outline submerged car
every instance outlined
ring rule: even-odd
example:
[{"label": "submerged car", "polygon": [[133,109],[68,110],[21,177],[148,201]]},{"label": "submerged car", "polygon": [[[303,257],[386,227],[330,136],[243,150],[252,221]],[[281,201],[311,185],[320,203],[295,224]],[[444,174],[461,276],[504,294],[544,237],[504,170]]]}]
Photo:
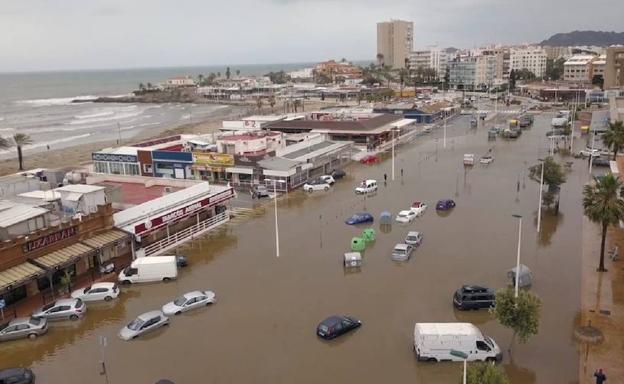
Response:
[{"label": "submerged car", "polygon": [[323,175],[319,177],[319,180],[321,180],[330,185],[333,185],[335,182],[335,180],[333,176],[331,175]]},{"label": "submerged car", "polygon": [[120,330],[119,337],[124,340],[130,340],[169,324],[169,318],[164,315],[162,311],[158,310],[151,311],[141,314],[126,326]]},{"label": "submerged car", "polygon": [[483,164],[489,164],[493,162],[494,160],[493,156],[489,155],[486,155],[480,158],[480,163]]},{"label": "submerged car", "polygon": [[362,213],[357,213],[350,217],[344,222],[349,225],[353,225],[370,222],[373,222],[374,220],[373,216],[369,213],[364,212]]},{"label": "submerged car", "polygon": [[397,261],[405,261],[409,260],[413,251],[413,246],[408,244],[396,244],[392,252],[392,257],[391,255],[392,260]]},{"label": "submerged car", "polygon": [[359,186],[354,189],[356,190],[354,190],[356,194],[363,194],[372,193],[376,192],[378,187],[377,185],[377,181],[373,179],[369,179],[361,182]]},{"label": "submerged car", "polygon": [[464,310],[468,310],[490,308],[494,306],[496,297],[495,292],[489,288],[477,285],[464,285],[453,294],[453,304],[457,309]]},{"label": "submerged car", "polygon": [[305,183],[303,187],[304,191],[308,192],[319,191],[328,191],[330,188],[330,184],[323,180],[318,179],[320,180],[313,180],[306,183]]},{"label": "submerged car", "polygon": [[166,304],[162,307],[162,311],[166,316],[177,315],[187,311],[212,304],[216,301],[216,294],[212,291],[193,291],[185,294]]},{"label": "submerged car", "polygon": [[358,328],[362,325],[362,322],[354,317],[338,315],[328,317],[317,326],[317,330],[316,332],[318,336],[324,339],[329,340],[344,334]]},{"label": "submerged car", "polygon": [[39,318],[44,318],[49,321],[72,320],[77,320],[83,317],[86,313],[86,306],[82,300],[78,298],[73,298],[71,299],[60,299],[46,305],[33,312],[32,317]]},{"label": "submerged car", "polygon": [[419,201],[415,201],[414,204],[413,202],[410,209],[415,212],[417,216],[422,216],[425,212],[428,206],[424,203]]},{"label": "submerged car", "polygon": [[26,368],[10,368],[6,369],[0,370],[0,384],[35,384],[35,375],[30,369]]},{"label": "submerged car", "polygon": [[375,163],[379,161],[379,157],[378,157],[375,155],[368,155],[364,157],[360,160],[361,165],[362,164],[371,164]]},{"label": "submerged car", "polygon": [[331,175],[335,180],[340,179],[346,176],[346,172],[344,170],[338,169],[334,169],[336,170],[332,170]]},{"label": "submerged car", "polygon": [[442,199],[437,202],[436,206],[436,210],[443,211],[449,210],[455,207],[456,205],[454,201],[450,199]]},{"label": "submerged car", "polygon": [[409,223],[413,221],[417,216],[416,212],[412,210],[403,210],[398,213],[395,219],[395,221],[402,223]]},{"label": "submerged car", "polygon": [[2,326],[0,324],[0,341],[6,341],[24,338],[34,339],[44,334],[48,331],[47,320],[43,318],[25,317],[27,318],[17,318]]},{"label": "submerged car", "polygon": [[120,291],[116,283],[108,282],[102,282],[100,283],[95,283],[85,288],[76,290],[71,293],[71,297],[76,299],[80,299],[86,302],[99,301],[109,301],[118,297]]},{"label": "submerged car", "polygon": [[582,157],[589,157],[591,156],[595,158],[595,157],[599,157],[601,154],[599,149],[585,148],[579,152],[579,155]]},{"label": "submerged car", "polygon": [[254,186],[253,186],[250,192],[252,198],[256,198],[269,197],[270,195],[267,187],[263,185],[256,185]]},{"label": "submerged car", "polygon": [[422,244],[423,237],[422,233],[417,231],[409,231],[404,241],[405,243],[406,244],[414,246],[418,246]]},{"label": "submerged car", "polygon": [[593,161],[592,159],[593,166],[600,167],[610,167],[610,160],[606,159],[598,158],[594,157]]}]

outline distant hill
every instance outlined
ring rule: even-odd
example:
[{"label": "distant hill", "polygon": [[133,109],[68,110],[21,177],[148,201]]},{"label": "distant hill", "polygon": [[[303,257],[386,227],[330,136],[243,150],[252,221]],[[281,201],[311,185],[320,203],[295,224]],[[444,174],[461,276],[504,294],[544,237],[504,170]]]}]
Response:
[{"label": "distant hill", "polygon": [[624,32],[586,31],[575,31],[567,33],[558,33],[541,42],[541,45],[554,46],[572,46],[583,45],[606,46],[620,44],[624,44]]}]

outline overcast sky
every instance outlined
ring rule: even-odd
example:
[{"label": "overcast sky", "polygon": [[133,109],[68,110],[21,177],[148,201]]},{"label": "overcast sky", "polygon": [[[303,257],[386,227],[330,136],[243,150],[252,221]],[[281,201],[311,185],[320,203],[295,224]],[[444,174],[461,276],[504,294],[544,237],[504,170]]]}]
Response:
[{"label": "overcast sky", "polygon": [[345,57],[351,60],[374,59],[376,52],[376,22],[392,18],[414,21],[415,47],[420,48],[432,44],[469,48],[488,43],[508,43],[539,42],[554,33],[590,29],[619,31],[623,30],[624,0],[441,0],[106,0],[0,0],[0,71],[12,71],[113,68],[303,62]]}]

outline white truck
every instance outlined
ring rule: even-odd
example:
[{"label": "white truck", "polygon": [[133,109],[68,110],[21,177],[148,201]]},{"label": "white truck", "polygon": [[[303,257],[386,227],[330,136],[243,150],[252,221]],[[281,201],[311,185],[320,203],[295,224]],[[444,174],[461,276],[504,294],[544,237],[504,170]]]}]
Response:
[{"label": "white truck", "polygon": [[414,329],[414,350],[419,361],[463,361],[462,358],[451,354],[452,350],[463,352],[467,355],[467,361],[500,361],[502,358],[502,353],[499,347],[493,339],[483,335],[479,329],[474,325],[470,323],[416,323]]},{"label": "white truck", "polygon": [[121,284],[125,284],[145,282],[168,281],[177,278],[178,274],[177,265],[175,256],[149,256],[137,258],[133,261],[130,266],[122,270],[118,276],[118,280]]},{"label": "white truck", "polygon": [[377,185],[377,181],[372,179],[367,179],[362,182],[359,186],[355,188],[355,193],[358,194],[365,194],[372,193],[376,192],[378,187]]}]

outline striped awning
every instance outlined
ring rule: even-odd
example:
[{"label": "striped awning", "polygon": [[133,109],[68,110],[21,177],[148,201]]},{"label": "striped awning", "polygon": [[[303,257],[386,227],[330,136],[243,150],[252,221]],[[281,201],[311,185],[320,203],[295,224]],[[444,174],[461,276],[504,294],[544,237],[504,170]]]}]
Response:
[{"label": "striped awning", "polygon": [[37,265],[41,265],[47,268],[53,269],[55,267],[60,266],[79,258],[87,254],[95,251],[94,249],[86,245],[79,243],[74,244],[50,253],[46,255],[33,260]]},{"label": "striped awning", "polygon": [[31,278],[44,274],[46,272],[44,270],[30,263],[26,262],[0,272],[0,290],[4,290],[6,288],[11,285],[15,286]]},{"label": "striped awning", "polygon": [[85,240],[82,240],[81,242],[93,248],[101,248],[107,246],[112,243],[116,242],[125,238],[129,238],[131,235],[121,230],[113,229],[97,235]]}]

